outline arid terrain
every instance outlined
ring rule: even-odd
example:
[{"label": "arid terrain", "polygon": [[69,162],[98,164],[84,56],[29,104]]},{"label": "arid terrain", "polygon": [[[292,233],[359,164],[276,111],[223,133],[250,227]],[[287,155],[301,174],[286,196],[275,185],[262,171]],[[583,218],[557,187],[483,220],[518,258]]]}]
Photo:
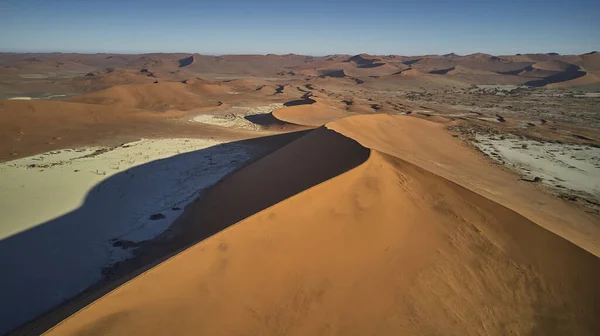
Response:
[{"label": "arid terrain", "polygon": [[539,54],[496,55],[334,55],[317,57],[300,55],[100,54],[34,54],[0,53],[0,300],[0,334],[30,335],[185,334],[228,335],[600,335],[600,327],[600,155],[600,52],[579,55]]}]

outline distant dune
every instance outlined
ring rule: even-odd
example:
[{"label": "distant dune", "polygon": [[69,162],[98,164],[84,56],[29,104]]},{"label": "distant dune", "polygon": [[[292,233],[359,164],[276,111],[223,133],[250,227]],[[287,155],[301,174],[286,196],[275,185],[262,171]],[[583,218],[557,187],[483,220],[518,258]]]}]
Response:
[{"label": "distant dune", "polygon": [[319,75],[322,77],[329,77],[338,78],[342,78],[346,76],[345,71],[342,69],[320,69],[319,71]]},{"label": "distant dune", "polygon": [[552,88],[579,87],[591,85],[596,85],[597,87],[600,80],[600,71],[593,72],[589,72],[579,77],[572,79],[555,83],[548,84],[548,87]]},{"label": "distant dune", "polygon": [[356,77],[365,77],[382,76],[389,75],[408,68],[408,66],[401,64],[395,65],[388,63],[373,63],[366,66],[361,66],[349,68],[345,70],[349,75]]},{"label": "distant dune", "polygon": [[179,66],[180,68],[188,66],[195,63],[195,59],[194,55],[192,55],[190,56],[179,60]]},{"label": "distant dune", "polygon": [[[566,65],[564,71],[555,71],[551,74],[542,78],[542,79],[530,81],[525,83],[526,85],[531,86],[537,87],[544,86],[550,84],[570,81],[585,76],[586,72],[582,70],[579,66],[575,65]],[[542,66],[553,66],[557,69],[559,67],[555,64],[545,64]]]},{"label": "distant dune", "polygon": [[[513,78],[518,75],[542,79],[556,74],[542,71],[565,71],[569,64],[581,67],[584,72],[600,70],[600,53],[590,53],[579,55],[561,55],[554,53],[493,56],[485,53],[478,53],[462,56],[456,54],[413,56],[388,55],[384,56],[364,54],[354,55],[307,56],[291,54],[285,55],[234,55],[212,56],[196,54],[179,54],[175,53],[130,55],[95,54],[91,55],[71,54],[0,54],[0,61],[3,65],[0,69],[0,97],[28,96],[35,97],[45,94],[60,94],[66,91],[70,94],[79,94],[106,89],[114,85],[144,83],[156,81],[179,81],[197,77],[219,80],[238,79],[242,77],[262,78],[283,77],[291,79],[323,76],[337,78],[352,77],[357,84],[367,79],[391,75],[411,68],[426,73],[455,76],[450,82],[458,80],[468,84],[526,84],[529,80]],[[450,70],[462,67],[477,71],[488,71],[488,75],[478,72],[477,78],[469,77],[462,78]],[[2,93],[3,87],[12,88],[9,92]],[[555,78],[542,83],[554,83]],[[446,85],[449,81],[440,81],[440,85]]]},{"label": "distant dune", "polygon": [[538,62],[532,65],[533,68],[537,69],[553,71],[565,71],[573,69],[573,68],[577,66],[563,61],[557,60],[551,60],[553,61],[548,61]]},{"label": "distant dune", "polygon": [[393,74],[396,75],[411,77],[421,77],[426,76],[426,73],[425,73],[413,68],[409,68],[402,70],[397,72]]},{"label": "distant dune", "polygon": [[352,62],[358,65],[362,66],[366,66],[371,65],[382,60],[380,58],[376,56],[372,56],[367,54],[359,54],[348,58],[348,62]]},{"label": "distant dune", "polygon": [[33,100],[29,101],[7,100],[9,101],[0,101],[0,114],[2,118],[0,125],[0,160],[5,161],[13,158],[26,156],[67,146],[90,143],[105,138],[107,134],[113,134],[131,140],[131,136],[120,132],[125,128],[129,128],[131,134],[134,128],[144,128],[144,112],[127,109],[112,110],[88,104]]},{"label": "distant dune", "polygon": [[580,56],[580,60],[576,63],[582,66],[583,67],[587,70],[600,70],[600,53],[596,52],[592,53],[591,53]]},{"label": "distant dune", "polygon": [[109,105],[118,107],[135,108],[158,111],[173,109],[183,110],[201,107],[216,106],[216,102],[212,96],[219,93],[224,94],[228,89],[218,85],[209,85],[202,83],[197,83],[189,84],[169,82],[159,83],[140,84],[124,85],[112,87],[106,90],[96,92],[72,98],[68,101],[83,103]]}]

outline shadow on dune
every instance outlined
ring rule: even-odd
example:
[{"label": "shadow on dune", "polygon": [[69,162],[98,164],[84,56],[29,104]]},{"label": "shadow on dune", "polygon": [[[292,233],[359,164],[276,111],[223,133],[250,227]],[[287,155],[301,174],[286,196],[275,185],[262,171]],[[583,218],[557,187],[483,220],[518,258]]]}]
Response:
[{"label": "shadow on dune", "polygon": [[356,66],[359,68],[375,68],[380,67],[386,64],[387,63],[367,63],[369,64],[364,64]]},{"label": "shadow on dune", "polygon": [[[370,151],[353,140],[328,129],[322,127],[313,131],[299,132],[251,140],[260,143],[269,143],[268,150],[283,147],[260,159],[251,163],[231,174],[212,187],[204,191],[198,200],[186,207],[185,211],[168,229],[154,239],[144,242],[133,253],[134,257],[104,269],[104,279],[67,303],[16,331],[20,334],[39,334],[108,292],[176,253],[227,228],[232,225],[296,194],[345,172],[357,166],[368,159]],[[64,224],[71,221],[62,221],[58,219],[40,227],[37,234],[25,233],[27,239],[17,237],[18,241],[8,244],[14,249],[18,247],[35,245],[37,241],[52,241],[63,249],[69,249],[67,240],[39,236],[43,229],[53,237],[70,232],[73,228]],[[94,200],[88,198],[83,207],[110,213],[111,208],[100,204],[88,204]],[[25,291],[26,296],[18,308],[24,309],[40,295],[37,289],[34,296]],[[38,313],[29,311],[29,320],[44,311],[38,306]],[[17,315],[3,317],[3,325],[8,321],[16,319]],[[56,270],[61,273],[66,272],[59,263]],[[13,269],[24,269],[15,261]],[[188,154],[203,157],[205,153]],[[37,284],[31,281],[26,288]],[[64,278],[71,278],[75,275],[71,273]],[[17,295],[12,295],[13,301],[17,300]],[[139,174],[146,168],[140,167]],[[12,252],[13,258],[20,259]],[[21,316],[21,322],[25,320],[25,316]],[[0,250],[4,253],[10,249]],[[51,229],[45,229],[49,224]]]},{"label": "shadow on dune", "polygon": [[302,105],[307,105],[314,104],[316,101],[312,99],[305,95],[306,97],[302,99],[294,100],[287,102],[283,104],[286,107]]},{"label": "shadow on dune", "polygon": [[523,68],[518,69],[510,71],[498,72],[496,73],[503,75],[518,75],[523,72],[532,71],[533,69],[534,68],[530,65]]},{"label": "shadow on dune", "polygon": [[[293,124],[279,119],[271,112],[269,113],[258,114],[252,115],[248,115],[243,118],[257,125],[267,128],[274,126],[293,127],[302,127],[299,125]],[[303,105],[311,105],[317,102],[309,97],[311,96],[307,93],[301,99],[289,101],[283,104],[286,107],[296,106]]]},{"label": "shadow on dune", "polygon": [[344,70],[323,70],[321,71],[320,72],[320,76],[318,76],[322,78],[327,77],[338,78],[342,78],[346,77]]},{"label": "shadow on dune", "polygon": [[581,77],[585,76],[587,74],[584,70],[583,72],[580,67],[574,65],[574,66],[565,71],[537,80],[529,81],[524,84],[525,85],[533,87],[541,87],[549,84],[567,81],[575,79]]},{"label": "shadow on dune", "polygon": [[367,160],[371,151],[357,142],[325,127],[320,127],[280,149],[238,170],[205,192],[198,201],[189,205],[183,214],[165,233],[136,250],[136,257],[112,269],[108,276],[122,276],[130,271],[153,263],[166,255],[170,255],[217,233],[292,196],[354,168]]},{"label": "shadow on dune", "polygon": [[370,151],[354,140],[326,128],[321,127],[277,151],[237,171],[212,188],[203,196],[201,201],[191,205],[177,221],[175,227],[187,233],[177,238],[185,245],[195,243],[198,237],[204,238],[214,234],[227,227],[307,189],[343,173],[357,166],[368,159]]},{"label": "shadow on dune", "polygon": [[413,64],[417,63],[417,62],[421,61],[420,57],[419,59],[410,60],[402,62],[404,64],[410,66]]},{"label": "shadow on dune", "polygon": [[180,68],[188,66],[196,62],[195,61],[194,55],[189,55],[191,56],[181,59],[178,61],[179,65]]},{"label": "shadow on dune", "polygon": [[258,114],[252,115],[248,115],[243,118],[257,125],[264,126],[288,125],[292,125],[284,121],[277,119],[271,112],[269,113]]},{"label": "shadow on dune", "polygon": [[[35,318],[79,294],[96,283],[106,284],[108,265],[119,265],[119,261],[132,255],[132,247],[139,245],[133,241],[149,240],[167,229],[174,219],[182,213],[182,207],[198,195],[199,191],[208,187],[236,168],[265,155],[303,136],[307,132],[297,132],[227,143],[150,162],[123,171],[104,180],[89,190],[81,206],[71,212],[0,241],[0,265],[3,273],[0,279],[0,295],[4,310],[0,317],[0,335]],[[61,319],[42,320],[21,330],[35,335],[42,331],[34,326],[50,327]],[[35,211],[34,203],[31,211]]]},{"label": "shadow on dune", "polygon": [[433,74],[437,74],[441,75],[446,74],[451,71],[455,69],[455,67],[451,67],[449,68],[443,69],[433,70],[428,73]]}]

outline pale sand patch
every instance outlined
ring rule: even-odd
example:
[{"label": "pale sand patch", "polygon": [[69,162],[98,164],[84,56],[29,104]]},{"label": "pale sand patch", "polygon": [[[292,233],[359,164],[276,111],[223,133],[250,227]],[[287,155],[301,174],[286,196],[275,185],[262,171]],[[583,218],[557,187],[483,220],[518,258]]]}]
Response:
[{"label": "pale sand patch", "polygon": [[7,98],[7,100],[51,100],[51,99],[67,97],[68,96],[63,94],[60,94],[56,95],[50,95],[42,97],[38,97],[20,96]]},{"label": "pale sand patch", "polygon": [[23,96],[19,96],[21,97],[14,97],[6,99],[8,100],[33,100],[37,98],[35,98]]},{"label": "pale sand patch", "polygon": [[193,117],[190,121],[230,128],[238,128],[252,130],[260,130],[260,126],[244,118],[251,115],[268,114],[284,106],[281,104],[276,103],[265,106],[249,107],[232,107],[217,114],[200,114]]},{"label": "pale sand patch", "polygon": [[19,75],[21,78],[32,79],[44,79],[49,77],[48,75],[42,74],[21,74]]},{"label": "pale sand patch", "polygon": [[586,92],[586,93],[574,95],[575,97],[582,98],[600,98],[600,92]]},{"label": "pale sand patch", "polygon": [[[59,150],[0,164],[0,211],[2,218],[0,229],[0,260],[3,272],[0,294],[4,305],[11,307],[12,313],[0,322],[0,333],[17,326],[72,297],[101,279],[103,268],[129,257],[133,249],[123,247],[122,241],[138,242],[153,238],[165,230],[181,214],[183,207],[197,197],[199,192],[217,181],[250,158],[249,148],[241,144],[225,144],[209,139],[145,139],[115,148],[88,148]],[[151,220],[153,214],[160,219]]]},{"label": "pale sand patch", "polygon": [[519,85],[512,85],[492,84],[485,84],[481,85],[477,85],[477,88],[487,90],[493,90],[510,91],[521,88],[527,88],[527,86]]},{"label": "pale sand patch", "polygon": [[[1,211],[5,220],[0,229],[0,239],[30,228],[45,221],[58,217],[81,206],[91,188],[112,176],[131,168],[156,160],[217,145],[220,141],[200,139],[165,139],[151,140],[146,139],[113,149],[94,147],[53,151],[0,164],[0,172],[3,176],[0,186]],[[169,174],[169,168],[165,166],[165,173],[158,172],[172,180],[181,180],[185,171]],[[203,160],[197,164],[190,162],[186,170],[195,168],[208,164]],[[36,212],[31,212],[29,203],[36,203]],[[94,153],[106,152],[90,157]],[[166,189],[160,191],[166,194]],[[227,162],[217,162],[222,164]]]},{"label": "pale sand patch", "polygon": [[501,137],[480,134],[476,136],[476,146],[483,152],[495,160],[503,163],[529,180],[539,177],[544,184],[554,189],[565,191],[569,190],[590,195],[597,200],[600,199],[600,148],[583,145],[571,145],[522,139],[515,136],[507,136]]}]

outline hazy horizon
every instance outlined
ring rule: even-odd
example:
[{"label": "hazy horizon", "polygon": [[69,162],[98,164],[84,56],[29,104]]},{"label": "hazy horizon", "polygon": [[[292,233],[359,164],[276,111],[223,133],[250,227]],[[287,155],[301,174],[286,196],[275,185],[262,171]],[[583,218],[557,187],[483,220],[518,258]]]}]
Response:
[{"label": "hazy horizon", "polygon": [[[52,51],[4,51],[0,50],[0,53],[15,54],[62,54],[85,55],[100,55],[104,54],[109,55],[139,55],[162,54],[174,54],[212,56],[218,57],[219,56],[260,56],[275,55],[282,56],[291,55],[317,57],[323,57],[341,55],[345,56],[364,55],[389,56],[402,56],[406,57],[421,56],[443,56],[452,53],[422,54],[377,54],[366,52],[362,52],[355,54],[343,53],[318,55],[314,54],[282,53],[231,53],[227,54],[191,52],[171,51],[142,52],[138,53],[114,52],[74,52]],[[519,52],[521,53],[509,54],[488,54],[494,56],[500,56],[538,54],[550,54],[554,52]],[[556,53],[562,56],[576,55],[580,55],[598,52],[598,50],[590,50],[592,51],[581,53],[570,53],[566,54]],[[464,54],[453,53],[458,56],[466,56],[480,53],[482,52],[474,52],[476,53]]]},{"label": "hazy horizon", "polygon": [[175,0],[168,3],[155,0],[125,2],[113,0],[86,2],[67,0],[49,2],[37,0],[21,1],[9,0],[0,5],[0,52],[118,53],[123,54],[156,53],[197,53],[207,55],[246,54],[295,54],[319,56],[337,54],[421,55],[454,53],[464,55],[480,52],[496,55],[510,55],[520,53],[539,53],[582,54],[600,49],[600,21],[594,18],[600,10],[600,2],[587,0],[539,2],[534,0],[497,2],[461,0],[439,1],[402,1],[374,0],[367,3],[352,0],[343,2],[307,0],[300,3],[285,3],[269,0],[248,1],[228,0],[216,2],[199,2],[188,0]]}]

